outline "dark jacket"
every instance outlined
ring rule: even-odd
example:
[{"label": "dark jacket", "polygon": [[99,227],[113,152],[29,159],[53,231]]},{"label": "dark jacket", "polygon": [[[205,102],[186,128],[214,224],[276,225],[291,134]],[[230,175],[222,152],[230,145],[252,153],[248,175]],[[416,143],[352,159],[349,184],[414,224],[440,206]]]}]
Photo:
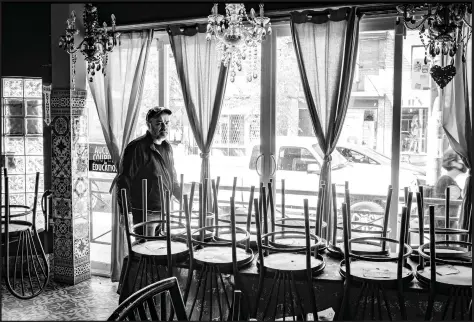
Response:
[{"label": "dark jacket", "polygon": [[117,180],[117,189],[120,208],[122,207],[120,191],[123,188],[127,189],[127,194],[130,207],[142,209],[142,179],[147,179],[148,210],[156,211],[161,209],[161,202],[158,187],[158,178],[161,174],[164,190],[169,190],[175,197],[179,198],[180,194],[174,163],[172,147],[167,141],[163,141],[160,145],[155,145],[149,131],[147,133],[129,143],[125,149],[119,167],[119,174]]}]

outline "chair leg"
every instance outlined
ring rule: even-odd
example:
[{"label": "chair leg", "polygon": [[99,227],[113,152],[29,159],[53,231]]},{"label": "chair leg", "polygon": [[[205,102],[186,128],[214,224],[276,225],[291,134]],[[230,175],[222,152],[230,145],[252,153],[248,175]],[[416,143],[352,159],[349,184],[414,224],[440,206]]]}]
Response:
[{"label": "chair leg", "polygon": [[[257,318],[258,308],[260,300],[261,295],[263,290],[264,282],[264,277],[265,271],[261,271],[259,274],[259,279],[258,288],[256,296],[255,306],[253,311],[252,318]],[[263,270],[266,268],[262,267],[259,269]]]},{"label": "chair leg", "polygon": [[432,317],[432,313],[434,302],[435,295],[434,292],[430,292],[430,295],[428,301],[427,309],[425,315],[425,321],[430,321]]},{"label": "chair leg", "polygon": [[382,285],[379,285],[380,287],[381,292],[383,297],[385,306],[389,317],[389,320],[392,321],[392,316],[390,306],[384,289]]},{"label": "chair leg", "polygon": [[407,314],[406,310],[405,301],[403,294],[402,285],[401,287],[401,282],[399,282],[399,285],[397,289],[397,292],[399,304],[402,318],[402,320],[407,320]]}]

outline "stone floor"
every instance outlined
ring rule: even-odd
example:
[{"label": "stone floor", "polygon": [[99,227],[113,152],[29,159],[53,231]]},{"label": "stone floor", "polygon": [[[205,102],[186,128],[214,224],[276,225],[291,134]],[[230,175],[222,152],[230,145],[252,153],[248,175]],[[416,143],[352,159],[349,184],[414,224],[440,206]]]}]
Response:
[{"label": "stone floor", "polygon": [[68,320],[71,321],[86,320],[91,321],[105,321],[118,305],[118,300],[119,296],[116,292],[118,283],[112,283],[109,278],[94,276],[89,280],[85,281],[73,286],[71,286],[50,281],[44,292],[32,299],[28,300],[21,300],[11,295],[2,282],[1,295],[1,316],[0,320],[31,321],[53,320],[62,321]]}]

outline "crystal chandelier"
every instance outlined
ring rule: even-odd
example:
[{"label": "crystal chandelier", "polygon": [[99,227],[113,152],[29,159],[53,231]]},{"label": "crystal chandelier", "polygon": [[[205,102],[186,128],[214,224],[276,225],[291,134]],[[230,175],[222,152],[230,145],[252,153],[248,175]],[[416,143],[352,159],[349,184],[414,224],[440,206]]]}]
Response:
[{"label": "crystal chandelier", "polygon": [[249,68],[247,70],[247,81],[251,82],[253,78],[257,78],[257,47],[265,39],[267,34],[271,34],[271,26],[270,19],[264,16],[263,4],[260,4],[260,9],[259,16],[256,16],[253,7],[250,12],[250,17],[247,15],[244,4],[240,3],[225,4],[226,16],[218,14],[218,3],[213,5],[212,14],[208,16],[207,39],[209,42],[214,36],[217,41],[217,48],[220,59],[226,68],[231,63],[230,78],[231,82],[234,82],[236,74],[235,69],[242,71],[242,61],[249,57]]},{"label": "crystal chandelier", "polygon": [[[419,30],[420,39],[425,49],[425,56],[424,63],[428,64],[428,54],[433,58],[441,54],[451,57],[450,65],[443,68],[439,66],[433,65],[430,71],[431,75],[438,85],[442,88],[453,78],[456,72],[454,64],[454,57],[460,49],[462,52],[462,62],[464,63],[466,59],[466,47],[472,33],[472,28],[466,18],[466,14],[472,14],[472,7],[471,3],[438,3],[436,4],[403,4],[397,6],[398,14],[396,24],[400,24],[400,18],[402,18],[405,28],[412,30]],[[425,11],[427,13],[416,17],[421,11]]]},{"label": "crystal chandelier", "polygon": [[76,54],[78,50],[83,54],[87,63],[87,69],[89,77],[89,81],[92,82],[95,72],[102,71],[105,77],[106,73],[105,70],[107,65],[108,53],[112,51],[119,41],[120,33],[116,32],[115,16],[111,14],[111,31],[107,31],[107,25],[105,21],[102,28],[99,27],[97,8],[91,4],[85,4],[83,15],[83,19],[85,31],[83,41],[76,47],[75,45],[74,36],[79,33],[75,24],[76,16],[74,11],[71,12],[71,16],[67,21],[66,34],[60,37],[59,47],[64,49],[68,54],[72,55],[72,60],[73,88],[75,84],[74,80],[75,76],[75,64],[77,59]]}]

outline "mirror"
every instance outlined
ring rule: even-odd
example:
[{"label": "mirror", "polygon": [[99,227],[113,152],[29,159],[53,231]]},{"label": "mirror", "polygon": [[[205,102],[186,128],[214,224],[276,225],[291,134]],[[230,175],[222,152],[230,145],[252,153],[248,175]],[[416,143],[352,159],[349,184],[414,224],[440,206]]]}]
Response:
[{"label": "mirror", "polygon": [[314,173],[319,175],[321,172],[321,168],[319,164],[315,163],[311,163],[307,165],[307,172],[310,173]]}]

